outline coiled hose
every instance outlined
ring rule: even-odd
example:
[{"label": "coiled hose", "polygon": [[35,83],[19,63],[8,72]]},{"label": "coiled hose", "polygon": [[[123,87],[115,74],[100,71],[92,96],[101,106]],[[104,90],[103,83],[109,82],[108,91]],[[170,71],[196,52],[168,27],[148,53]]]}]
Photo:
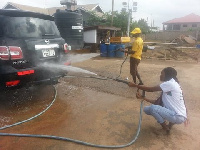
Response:
[{"label": "coiled hose", "polygon": [[82,141],[74,139],[63,137],[56,136],[50,135],[45,135],[29,134],[25,134],[9,133],[0,133],[0,136],[9,136],[22,137],[26,137],[43,138],[52,139],[56,140],[60,140],[67,141],[79,144],[93,147],[102,148],[121,148],[129,146],[133,144],[137,139],[139,135],[141,127],[142,118],[142,114],[143,102],[141,102],[140,109],[140,115],[139,120],[138,127],[135,137],[134,136],[133,140],[126,144],[122,145],[111,146],[109,145],[99,145],[95,144]]},{"label": "coiled hose", "polygon": [[[41,138],[45,138],[49,139],[60,140],[67,141],[79,144],[93,147],[102,148],[121,148],[129,146],[133,144],[137,139],[139,135],[141,129],[142,117],[143,102],[142,100],[140,107],[140,113],[139,117],[138,128],[136,133],[133,139],[133,140],[126,144],[122,145],[112,145],[114,146],[106,145],[100,145],[86,142],[74,139],[63,137],[56,136],[52,135],[45,135],[31,134],[27,134],[9,133],[1,133],[0,131],[0,136],[7,136],[24,137]],[[0,128],[0,130],[7,129],[5,128],[10,128],[32,120],[41,115],[45,112],[52,106],[56,99],[57,93],[57,91],[54,85],[54,88],[55,94],[52,102],[51,103],[45,110],[38,114],[30,118],[20,122],[18,122],[14,124],[5,126]],[[101,79],[105,80],[107,78],[102,78],[100,77],[96,79]]]},{"label": "coiled hose", "polygon": [[[143,101],[141,101],[140,108],[138,127],[137,131],[133,139],[133,140],[126,144],[122,145],[100,145],[86,142],[74,139],[63,137],[56,136],[52,135],[45,135],[31,134],[27,134],[9,133],[1,133],[0,131],[0,136],[7,136],[24,137],[41,138],[52,139],[57,140],[61,140],[75,143],[88,146],[100,148],[123,148],[132,145],[138,138],[141,128],[142,119]],[[57,91],[55,87],[54,85],[54,88],[55,94],[53,100],[49,106],[44,110],[38,114],[28,119],[24,120],[20,122],[14,123],[15,124],[5,126],[0,128],[0,130],[7,129],[5,128],[10,128],[21,124],[32,120],[38,117],[44,113],[52,106],[56,99],[57,95]],[[121,65],[120,69],[120,73],[117,79],[110,78],[104,77],[85,76],[83,77],[87,78],[93,78],[103,80],[114,80],[118,82],[122,82],[127,84],[129,82],[119,79],[119,78],[121,74],[122,67],[128,56],[128,54]],[[65,76],[68,77],[75,77],[73,76]],[[74,76],[77,77],[79,76]]]}]

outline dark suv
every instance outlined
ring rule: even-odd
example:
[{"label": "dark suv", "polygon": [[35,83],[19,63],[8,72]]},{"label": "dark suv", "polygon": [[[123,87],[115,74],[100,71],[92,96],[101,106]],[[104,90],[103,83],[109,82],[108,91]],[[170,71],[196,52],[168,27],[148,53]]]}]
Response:
[{"label": "dark suv", "polygon": [[61,37],[56,25],[52,16],[31,12],[22,11],[16,10],[6,10],[0,9],[0,87],[10,87],[23,85],[27,83],[34,82],[43,81],[51,79],[55,79],[63,75],[64,73],[58,69],[49,70],[41,64],[45,63],[48,64],[55,63],[59,63],[65,56],[68,51],[68,46],[66,42]]}]

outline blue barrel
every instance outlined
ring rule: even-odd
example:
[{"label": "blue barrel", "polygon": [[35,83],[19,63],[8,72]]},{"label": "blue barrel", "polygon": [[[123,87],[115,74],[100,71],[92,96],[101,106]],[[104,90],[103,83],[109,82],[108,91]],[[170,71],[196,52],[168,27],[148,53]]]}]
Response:
[{"label": "blue barrel", "polygon": [[117,44],[116,47],[115,56],[118,57],[124,57],[125,55],[125,53],[121,51],[117,50],[121,48],[124,49],[125,47],[125,45],[123,44]]},{"label": "blue barrel", "polygon": [[200,49],[200,44],[196,45],[197,46],[195,47]]},{"label": "blue barrel", "polygon": [[114,44],[109,44],[108,47],[108,57],[115,57],[115,55],[116,45]]},{"label": "blue barrel", "polygon": [[103,57],[107,57],[108,53],[107,55],[107,45],[105,44],[100,44],[100,56]]}]

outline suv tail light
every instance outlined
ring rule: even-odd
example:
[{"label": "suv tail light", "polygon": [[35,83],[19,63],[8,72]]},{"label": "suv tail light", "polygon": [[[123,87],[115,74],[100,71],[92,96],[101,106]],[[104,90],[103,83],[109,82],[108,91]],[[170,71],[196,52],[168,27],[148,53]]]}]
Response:
[{"label": "suv tail light", "polygon": [[33,74],[36,72],[33,70],[27,70],[25,71],[17,72],[18,76],[28,75]]},{"label": "suv tail light", "polygon": [[5,46],[0,46],[0,59],[5,60],[9,60],[10,55],[9,54],[8,48]]},{"label": "suv tail light", "polygon": [[22,51],[20,47],[10,46],[9,47],[10,52],[11,60],[20,59],[24,58],[23,57]]},{"label": "suv tail light", "polygon": [[68,51],[71,50],[71,46],[66,43],[64,45],[64,52],[66,53],[70,52]]},{"label": "suv tail light", "polygon": [[15,81],[10,81],[6,82],[6,87],[10,87],[17,86],[20,82],[20,80],[13,80]]},{"label": "suv tail light", "polygon": [[7,46],[9,47],[4,46],[0,46],[0,59],[3,60],[7,60],[12,59],[10,60],[22,59],[23,57],[22,51],[20,47],[12,46]]}]

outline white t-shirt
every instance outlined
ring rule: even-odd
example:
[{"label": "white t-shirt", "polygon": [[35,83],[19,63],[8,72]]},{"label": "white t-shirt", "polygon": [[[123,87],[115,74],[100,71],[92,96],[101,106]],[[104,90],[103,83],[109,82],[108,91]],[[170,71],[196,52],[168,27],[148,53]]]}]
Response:
[{"label": "white t-shirt", "polygon": [[161,88],[163,92],[162,96],[162,100],[165,108],[166,107],[168,109],[172,110],[176,112],[176,115],[179,115],[184,117],[187,118],[186,109],[184,102],[182,90],[179,84],[172,78],[171,80],[164,82],[161,84],[160,85]]}]

